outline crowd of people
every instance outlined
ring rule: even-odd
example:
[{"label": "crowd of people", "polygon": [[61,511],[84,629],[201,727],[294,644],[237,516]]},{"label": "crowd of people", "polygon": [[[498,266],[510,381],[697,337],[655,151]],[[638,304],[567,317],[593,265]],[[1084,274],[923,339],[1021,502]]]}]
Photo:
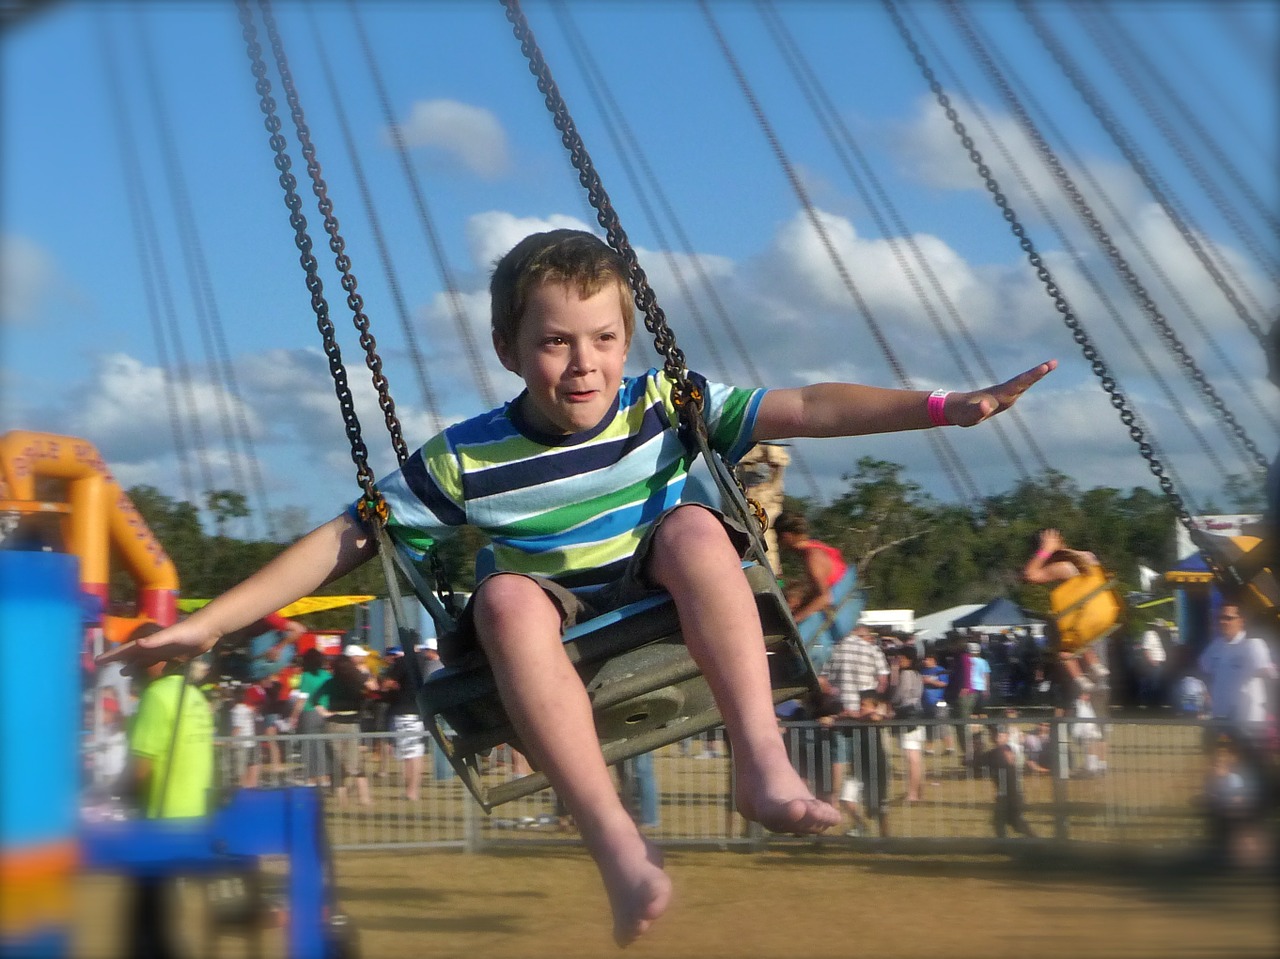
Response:
[{"label": "crowd of people", "polygon": [[[835,646],[820,675],[821,693],[799,710],[788,706],[786,717],[815,719],[827,731],[793,749],[816,789],[843,810],[850,835],[865,835],[873,821],[881,835],[888,835],[888,736],[895,738],[905,804],[923,800],[924,755],[953,756],[966,775],[987,775],[994,785],[993,826],[996,836],[1034,834],[1023,813],[1023,777],[1093,778],[1108,775],[1108,723],[1123,709],[1133,716],[1176,715],[1207,721],[1205,807],[1212,835],[1230,836],[1221,844],[1256,855],[1262,843],[1257,825],[1277,784],[1268,781],[1280,753],[1275,666],[1267,643],[1246,628],[1246,608],[1230,600],[1220,604],[1214,638],[1195,656],[1178,639],[1171,623],[1157,619],[1135,637],[1122,629],[1110,631],[1101,640],[1074,646],[1061,640],[1050,617],[1042,637],[1027,629],[953,630],[937,643],[922,643],[914,636],[860,625]],[[805,555],[804,583],[790,594],[793,610],[817,615],[832,569],[845,565],[830,558],[829,547],[811,538],[805,525],[783,515],[779,539],[784,548]],[[1022,573],[1027,582],[1047,585],[1067,581],[1100,566],[1094,554],[1067,547],[1057,530],[1043,530]]]}]

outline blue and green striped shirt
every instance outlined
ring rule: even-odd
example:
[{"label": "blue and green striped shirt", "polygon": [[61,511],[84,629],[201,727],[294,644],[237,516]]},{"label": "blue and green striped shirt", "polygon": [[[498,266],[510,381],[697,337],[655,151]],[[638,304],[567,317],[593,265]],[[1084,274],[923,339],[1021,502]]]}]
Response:
[{"label": "blue and green striped shirt", "polygon": [[[697,455],[696,442],[679,434],[670,379],[655,369],[641,376],[624,378],[611,412],[594,428],[574,435],[552,436],[537,433],[519,416],[519,400],[445,429],[412,455],[401,470],[378,483],[390,510],[388,530],[398,543],[419,555],[452,527],[472,524],[491,538],[498,570],[542,574],[571,588],[606,583],[620,576],[645,531],[662,512],[679,502],[688,472]],[[709,383],[695,373],[689,376],[704,391],[704,415],[712,448],[733,462],[749,451],[757,412],[766,390],[750,390]]]}]

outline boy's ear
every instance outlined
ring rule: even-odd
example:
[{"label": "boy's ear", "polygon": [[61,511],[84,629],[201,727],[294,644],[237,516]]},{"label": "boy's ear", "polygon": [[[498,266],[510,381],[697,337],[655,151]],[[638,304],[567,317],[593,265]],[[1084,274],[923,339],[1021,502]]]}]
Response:
[{"label": "boy's ear", "polygon": [[519,376],[520,372],[520,365],[517,351],[496,331],[491,331],[492,341],[495,352],[504,368]]}]

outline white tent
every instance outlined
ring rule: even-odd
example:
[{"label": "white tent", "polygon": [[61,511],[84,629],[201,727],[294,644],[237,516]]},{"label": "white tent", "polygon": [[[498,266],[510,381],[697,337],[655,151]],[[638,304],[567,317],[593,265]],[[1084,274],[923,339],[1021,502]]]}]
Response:
[{"label": "white tent", "polygon": [[934,642],[943,638],[955,620],[981,608],[986,604],[978,603],[960,605],[916,618],[915,623],[915,635],[918,642]]}]

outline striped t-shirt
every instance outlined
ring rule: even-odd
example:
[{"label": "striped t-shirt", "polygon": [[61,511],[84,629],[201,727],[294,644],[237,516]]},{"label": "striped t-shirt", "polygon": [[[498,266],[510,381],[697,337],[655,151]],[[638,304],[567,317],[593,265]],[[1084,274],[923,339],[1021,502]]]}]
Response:
[{"label": "striped t-shirt", "polygon": [[[520,399],[444,430],[411,456],[402,468],[377,484],[391,512],[387,530],[400,545],[419,555],[452,527],[472,525],[491,537],[497,569],[545,575],[570,588],[611,582],[621,574],[648,526],[665,510],[679,502],[688,472],[697,455],[696,441],[679,435],[670,379],[653,369],[641,376],[624,378],[612,410],[592,429],[563,437],[539,434],[519,414]],[[749,450],[757,412],[765,391],[728,387],[690,373],[691,380],[704,391],[704,419],[712,448],[734,462]]]}]

